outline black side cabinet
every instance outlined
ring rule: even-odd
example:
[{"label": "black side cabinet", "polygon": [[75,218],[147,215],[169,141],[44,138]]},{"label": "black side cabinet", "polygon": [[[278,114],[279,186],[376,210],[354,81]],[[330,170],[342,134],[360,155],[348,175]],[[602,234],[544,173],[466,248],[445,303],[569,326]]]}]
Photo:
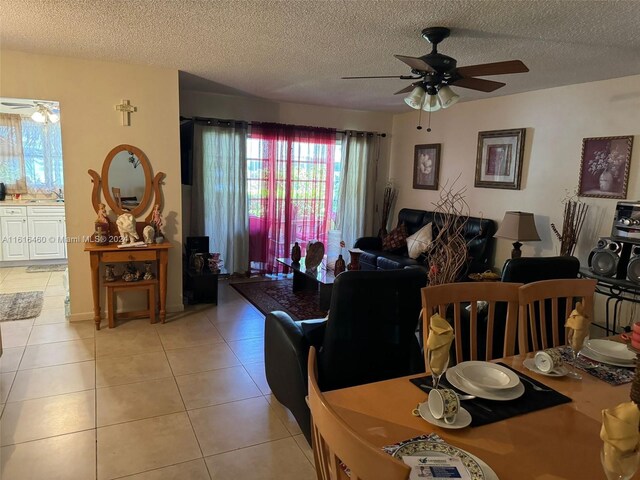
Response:
[{"label": "black side cabinet", "polygon": [[207,270],[203,270],[202,272],[197,272],[189,268],[186,272],[186,277],[187,283],[186,288],[191,294],[192,300],[188,303],[212,303],[217,305],[218,301],[218,286],[219,272],[211,272]]}]

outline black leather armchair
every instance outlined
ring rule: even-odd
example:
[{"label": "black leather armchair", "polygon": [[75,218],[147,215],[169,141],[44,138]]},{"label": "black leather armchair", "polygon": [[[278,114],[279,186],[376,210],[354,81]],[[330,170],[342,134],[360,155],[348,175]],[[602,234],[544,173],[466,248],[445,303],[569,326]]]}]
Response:
[{"label": "black leather armchair", "polygon": [[285,312],[273,312],[267,315],[265,329],[265,370],[268,383],[275,397],[292,412],[305,436],[310,440],[310,414],[305,399],[307,392],[307,358],[310,344],[318,349],[318,372],[320,388],[325,391],[378,381],[425,371],[423,358],[415,332],[418,325],[421,306],[420,289],[426,285],[427,275],[421,268],[389,271],[350,271],[339,274],[334,283],[329,313],[327,321],[293,321]]}]

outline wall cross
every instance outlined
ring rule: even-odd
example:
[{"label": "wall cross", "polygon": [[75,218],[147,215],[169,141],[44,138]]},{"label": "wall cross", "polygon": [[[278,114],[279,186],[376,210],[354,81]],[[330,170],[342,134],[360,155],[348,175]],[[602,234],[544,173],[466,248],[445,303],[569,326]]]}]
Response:
[{"label": "wall cross", "polygon": [[131,105],[129,100],[122,100],[122,103],[115,106],[116,111],[120,111],[122,114],[122,126],[131,126],[131,119],[130,114],[137,111],[137,107]]}]

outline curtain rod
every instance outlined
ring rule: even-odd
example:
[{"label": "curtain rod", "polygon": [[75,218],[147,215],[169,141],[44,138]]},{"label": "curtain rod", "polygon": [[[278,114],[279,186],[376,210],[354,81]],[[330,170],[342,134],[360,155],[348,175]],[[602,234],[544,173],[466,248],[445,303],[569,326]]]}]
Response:
[{"label": "curtain rod", "polygon": [[[215,118],[199,117],[188,117],[180,116],[180,120],[186,120],[195,122],[200,123],[210,124],[213,122],[229,125],[232,123],[237,124],[245,124],[250,126],[254,123],[249,122],[234,120],[224,120]],[[336,133],[340,133],[345,134],[351,132],[355,133],[357,135],[365,135],[372,136],[374,135],[385,138],[387,133],[381,133],[358,131],[352,130],[348,131],[344,130],[336,130]],[[327,128],[325,127],[317,127],[301,126],[307,128]],[[270,122],[262,122],[265,123],[272,123]],[[261,122],[257,122],[258,124]]]}]

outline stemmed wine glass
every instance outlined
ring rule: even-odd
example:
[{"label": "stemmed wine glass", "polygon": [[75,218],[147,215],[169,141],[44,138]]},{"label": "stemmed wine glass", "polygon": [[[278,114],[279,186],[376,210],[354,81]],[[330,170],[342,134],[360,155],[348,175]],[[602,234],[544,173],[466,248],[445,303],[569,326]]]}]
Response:
[{"label": "stemmed wine glass", "polygon": [[576,350],[573,346],[573,337],[575,334],[575,330],[571,329],[568,335],[568,341],[571,348],[572,354],[572,366],[571,371],[567,372],[567,376],[579,380],[583,378],[581,374],[577,370],[578,355],[583,346],[584,340]]},{"label": "stemmed wine glass", "polygon": [[629,453],[625,455],[620,455],[616,458],[612,458],[612,454],[604,446],[601,450],[601,462],[605,474],[608,480],[630,480],[636,473],[640,464],[640,449]]},{"label": "stemmed wine glass", "polygon": [[434,389],[437,389],[439,385],[440,379],[446,370],[448,366],[449,359],[448,356],[444,365],[440,371],[436,371],[437,369],[432,368],[433,356],[435,352],[428,350],[427,354],[427,358],[429,366],[429,370],[431,371],[432,375],[432,384]]}]

